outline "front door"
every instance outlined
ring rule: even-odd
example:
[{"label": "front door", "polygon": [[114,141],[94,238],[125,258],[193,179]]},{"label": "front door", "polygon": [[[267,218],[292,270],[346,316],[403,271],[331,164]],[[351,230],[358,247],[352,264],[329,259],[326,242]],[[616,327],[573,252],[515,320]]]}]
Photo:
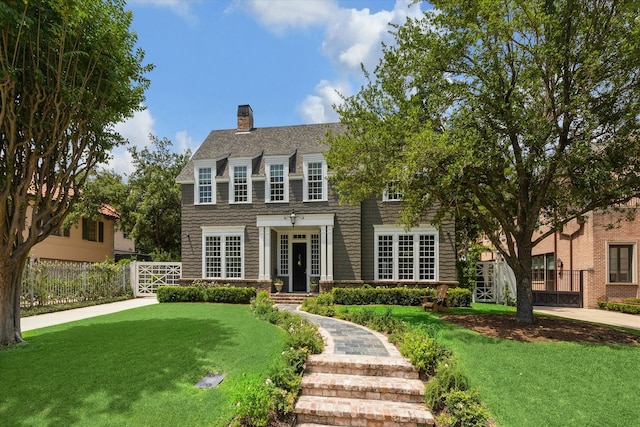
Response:
[{"label": "front door", "polygon": [[307,266],[307,243],[292,243],[293,267],[293,292],[307,292],[307,274],[306,270]]}]

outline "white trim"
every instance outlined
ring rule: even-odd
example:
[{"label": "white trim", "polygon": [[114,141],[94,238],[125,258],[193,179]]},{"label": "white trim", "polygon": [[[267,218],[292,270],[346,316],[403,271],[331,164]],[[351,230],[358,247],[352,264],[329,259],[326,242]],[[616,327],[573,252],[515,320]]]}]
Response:
[{"label": "white trim", "polygon": [[[295,227],[332,226],[333,226],[335,214],[331,213],[332,214],[300,214],[297,218]],[[288,215],[256,215],[256,227],[286,227],[291,228],[292,226]]]},{"label": "white trim", "polygon": [[[374,274],[375,280],[398,281],[420,281],[433,282],[439,280],[439,232],[436,228],[429,226],[418,226],[407,231],[401,227],[385,225],[374,225]],[[420,259],[419,252],[421,235],[429,235],[434,237],[434,279],[420,279]],[[413,243],[413,279],[399,279],[399,236],[405,236],[409,235],[414,236]],[[391,279],[380,279],[379,272],[379,250],[378,239],[380,235],[392,235],[392,242],[393,270]]]},{"label": "white trim", "polygon": [[[319,202],[328,200],[328,192],[327,169],[327,164],[324,157],[321,153],[313,154],[303,155],[303,202]],[[309,200],[309,188],[308,169],[309,163],[322,163],[322,194],[321,199]]]},{"label": "white trim", "polygon": [[[270,157],[266,157],[264,161],[264,167],[265,171],[264,180],[265,180],[264,193],[265,203],[289,203],[289,156],[272,156]],[[271,166],[276,165],[283,165],[283,183],[284,189],[283,200],[271,201],[271,183],[270,179],[271,173]]]},{"label": "white trim", "polygon": [[[252,158],[246,157],[241,158],[235,158],[229,159],[229,163],[228,167],[229,173],[229,204],[252,204]],[[235,201],[235,184],[234,180],[235,176],[235,167],[246,167],[247,200],[238,202]]]},{"label": "white trim", "polygon": [[[230,227],[220,226],[202,226],[202,247],[201,252],[202,274],[202,278],[223,279],[227,278],[226,273],[226,237],[240,237],[241,263],[240,279],[244,279],[245,275],[245,226],[234,226]],[[207,276],[206,267],[206,237],[221,237],[221,257],[221,273],[220,277]]]},{"label": "white trim", "polygon": [[[194,160],[194,205],[211,205],[216,204],[216,176],[217,172],[216,167],[216,160]],[[211,170],[211,188],[212,194],[210,202],[200,202],[200,190],[199,173],[200,169],[204,169],[209,167]]]}]

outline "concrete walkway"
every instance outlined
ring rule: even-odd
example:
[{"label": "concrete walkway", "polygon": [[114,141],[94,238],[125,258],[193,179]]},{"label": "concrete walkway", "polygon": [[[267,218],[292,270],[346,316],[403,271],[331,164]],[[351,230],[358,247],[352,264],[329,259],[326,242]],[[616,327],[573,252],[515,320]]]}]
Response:
[{"label": "concrete walkway", "polygon": [[584,321],[615,326],[631,329],[640,330],[640,315],[635,315],[605,310],[595,309],[560,307],[554,307],[534,306],[534,313],[538,313]]},{"label": "concrete walkway", "polygon": [[21,319],[21,331],[23,332],[41,328],[84,319],[113,313],[130,309],[158,303],[157,297],[146,297],[144,298],[139,298],[75,309],[26,317]]}]

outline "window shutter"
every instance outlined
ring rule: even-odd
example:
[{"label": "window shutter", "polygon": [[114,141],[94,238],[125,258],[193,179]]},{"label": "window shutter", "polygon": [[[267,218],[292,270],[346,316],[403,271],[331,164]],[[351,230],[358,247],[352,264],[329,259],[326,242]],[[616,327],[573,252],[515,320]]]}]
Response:
[{"label": "window shutter", "polygon": [[82,221],[82,239],[85,240],[89,240],[89,233],[88,220],[85,218],[83,218]]},{"label": "window shutter", "polygon": [[98,241],[100,242],[104,242],[104,222],[100,221],[99,223],[98,221]]}]

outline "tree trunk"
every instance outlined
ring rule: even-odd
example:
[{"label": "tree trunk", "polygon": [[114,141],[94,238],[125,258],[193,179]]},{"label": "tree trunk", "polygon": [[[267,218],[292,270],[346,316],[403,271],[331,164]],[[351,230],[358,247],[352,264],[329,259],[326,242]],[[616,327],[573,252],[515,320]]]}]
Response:
[{"label": "tree trunk", "polygon": [[21,286],[22,275],[26,260],[26,256],[17,261],[12,260],[7,257],[0,261],[0,347],[10,346],[19,343],[23,341],[21,334],[20,319],[20,308]]},{"label": "tree trunk", "polygon": [[507,261],[514,273],[516,281],[517,296],[516,305],[517,310],[516,315],[516,320],[521,323],[530,324],[534,324],[533,307],[532,284],[532,260],[531,249],[527,247],[523,247],[519,246],[518,257]]}]

